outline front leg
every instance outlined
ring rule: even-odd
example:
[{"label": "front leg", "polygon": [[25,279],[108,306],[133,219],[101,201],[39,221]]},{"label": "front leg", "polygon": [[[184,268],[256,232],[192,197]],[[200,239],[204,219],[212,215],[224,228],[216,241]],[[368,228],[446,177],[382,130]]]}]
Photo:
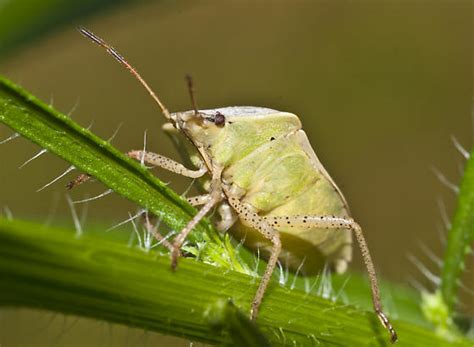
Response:
[{"label": "front leg", "polygon": [[203,165],[200,169],[196,170],[189,169],[180,163],[173,160],[164,156],[152,152],[148,152],[141,150],[132,150],[126,154],[131,158],[138,160],[153,166],[159,167],[164,169],[186,177],[195,178],[201,177],[208,172],[207,168]]},{"label": "front leg", "polygon": [[[181,231],[174,240],[171,255],[171,266],[174,271],[177,265],[177,261],[179,256],[179,251],[186,238],[193,229],[200,221],[203,218],[207,215],[216,204],[222,200],[223,195],[221,185],[221,175],[222,169],[214,168],[210,187],[210,191],[208,195],[205,195],[196,197],[196,204],[204,203],[204,205],[201,209]],[[193,201],[193,198],[187,201]]]},{"label": "front leg", "polygon": [[258,314],[259,308],[277,262],[281,249],[281,243],[279,233],[264,219],[255,212],[252,207],[245,204],[235,197],[229,197],[228,201],[239,217],[244,223],[258,231],[262,236],[271,241],[273,245],[270,257],[268,261],[266,269],[256,293],[251,306],[251,319],[255,320]]},{"label": "front leg", "polygon": [[371,287],[373,307],[381,323],[390,333],[392,343],[397,342],[397,334],[383,310],[380,298],[380,293],[375,269],[370,255],[368,246],[364,237],[360,226],[352,219],[333,216],[322,216],[300,215],[294,216],[274,216],[262,217],[266,222],[276,228],[284,227],[307,228],[343,229],[349,229],[355,234],[369,277]]},{"label": "front leg", "polygon": [[[171,159],[156,153],[139,150],[133,150],[125,154],[129,157],[150,165],[155,167],[159,167],[164,169],[186,177],[193,178],[197,178],[201,177],[208,172],[207,168],[203,165],[200,169],[195,170],[189,169],[177,162]],[[70,190],[79,185],[88,181],[92,176],[88,174],[81,174],[67,184],[67,189]]]},{"label": "front leg", "polygon": [[205,194],[203,195],[199,195],[186,198],[186,201],[194,207],[204,205],[211,199],[211,195],[209,194]]}]

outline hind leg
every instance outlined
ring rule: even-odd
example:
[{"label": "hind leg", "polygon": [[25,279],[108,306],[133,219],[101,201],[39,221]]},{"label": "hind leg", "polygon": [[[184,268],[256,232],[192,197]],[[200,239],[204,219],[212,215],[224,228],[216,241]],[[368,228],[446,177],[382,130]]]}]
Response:
[{"label": "hind leg", "polygon": [[392,344],[397,340],[397,334],[383,310],[380,298],[380,293],[376,274],[366,241],[361,228],[353,219],[333,216],[322,216],[300,215],[293,216],[263,217],[266,222],[276,228],[286,226],[301,228],[314,228],[337,229],[349,229],[355,234],[369,277],[371,287],[373,307],[382,325],[387,329],[390,334]]}]

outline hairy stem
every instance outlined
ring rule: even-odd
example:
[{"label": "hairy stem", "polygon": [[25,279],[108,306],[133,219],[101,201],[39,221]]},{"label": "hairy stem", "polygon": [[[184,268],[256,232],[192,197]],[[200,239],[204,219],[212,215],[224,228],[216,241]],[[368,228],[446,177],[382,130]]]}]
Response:
[{"label": "hairy stem", "polygon": [[[186,337],[192,340],[218,344],[230,343],[233,335],[241,329],[245,329],[249,335],[244,338],[248,341],[263,341],[259,332],[252,333],[251,324],[242,318],[249,314],[250,304],[258,284],[255,278],[229,270],[224,272],[220,268],[184,258],[176,272],[169,270],[169,257],[128,247],[122,243],[108,241],[96,234],[86,233],[80,238],[74,237],[74,231],[56,229],[28,222],[0,219],[0,305],[33,307],[107,320],[154,331]],[[265,336],[274,346],[289,345],[388,346],[388,337],[372,312],[363,311],[352,306],[335,303],[295,289],[290,290],[272,282],[262,305],[257,324]],[[453,346],[429,330],[400,318],[394,321],[400,336],[399,346]],[[230,298],[244,313],[236,315],[233,309],[219,303]],[[453,345],[468,346],[470,342],[462,340]],[[216,325],[229,329],[216,332]]]},{"label": "hairy stem", "polygon": [[465,260],[468,254],[472,253],[472,244],[474,241],[474,149],[473,149],[467,162],[460,187],[458,201],[451,228],[449,232],[445,252],[441,277],[441,285],[440,289],[444,300],[447,306],[450,316],[452,316],[457,303],[457,294],[462,274],[464,270]]}]

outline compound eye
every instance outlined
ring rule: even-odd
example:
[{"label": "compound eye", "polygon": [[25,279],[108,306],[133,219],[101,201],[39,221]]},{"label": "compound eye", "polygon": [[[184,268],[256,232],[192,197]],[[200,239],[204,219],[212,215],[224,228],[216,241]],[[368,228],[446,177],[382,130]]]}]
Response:
[{"label": "compound eye", "polygon": [[215,125],[220,127],[225,125],[226,120],[224,115],[222,113],[218,112],[217,112],[214,117],[214,121]]}]

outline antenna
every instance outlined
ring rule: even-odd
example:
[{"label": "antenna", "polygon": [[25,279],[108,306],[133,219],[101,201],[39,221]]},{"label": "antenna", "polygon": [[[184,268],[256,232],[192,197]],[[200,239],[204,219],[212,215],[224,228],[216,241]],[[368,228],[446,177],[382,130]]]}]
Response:
[{"label": "antenna", "polygon": [[188,89],[192,105],[196,116],[199,114],[198,109],[197,103],[195,97],[195,93],[193,81],[192,76],[188,74],[186,74],[185,78],[186,78]]},{"label": "antenna", "polygon": [[140,83],[144,87],[160,108],[163,114],[167,119],[171,119],[171,116],[169,112],[158,97],[144,79],[140,75],[135,68],[128,63],[123,56],[122,56],[111,46],[102,39],[83,27],[79,27],[78,29],[80,33],[91,40],[95,43],[102,47],[110,54],[130,72]]}]

